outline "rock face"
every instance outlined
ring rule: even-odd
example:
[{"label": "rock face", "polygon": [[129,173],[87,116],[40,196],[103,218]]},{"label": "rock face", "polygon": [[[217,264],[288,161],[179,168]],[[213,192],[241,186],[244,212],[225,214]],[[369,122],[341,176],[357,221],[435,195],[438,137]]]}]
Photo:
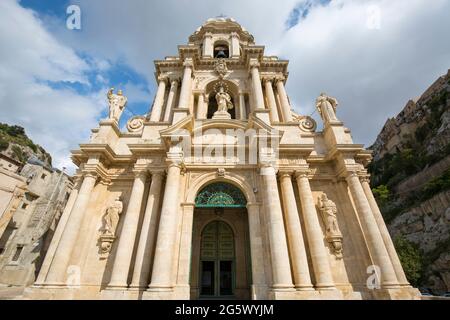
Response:
[{"label": "rock face", "polygon": [[441,77],[417,99],[409,101],[397,117],[388,120],[371,148],[374,152],[374,161],[371,166],[373,189],[383,185],[383,190],[389,190],[389,195],[378,199],[392,237],[402,236],[420,250],[422,257],[422,275],[418,285],[429,289],[437,295],[450,290],[450,154],[450,69],[447,75]]},{"label": "rock face", "polygon": [[44,166],[51,167],[52,165],[52,158],[42,147],[34,143],[26,134],[24,128],[16,125],[11,125],[0,123],[0,152],[7,156],[12,158],[24,164],[26,163],[28,159],[33,158],[43,162]]}]

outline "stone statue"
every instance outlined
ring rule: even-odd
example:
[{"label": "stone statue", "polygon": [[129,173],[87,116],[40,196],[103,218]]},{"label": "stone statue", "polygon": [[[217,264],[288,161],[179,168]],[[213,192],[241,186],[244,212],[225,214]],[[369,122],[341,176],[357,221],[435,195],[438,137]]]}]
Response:
[{"label": "stone statue", "polygon": [[319,199],[319,208],[325,225],[326,231],[326,238],[332,247],[333,251],[337,258],[342,258],[342,234],[339,228],[336,215],[338,211],[334,202],[328,199],[327,195],[324,192]]},{"label": "stone statue", "polygon": [[103,218],[104,225],[103,232],[104,235],[108,235],[115,236],[116,229],[119,221],[120,215],[121,214],[123,209],[123,205],[121,201],[120,202],[120,197],[117,197],[112,205],[109,206],[106,210],[106,212]]},{"label": "stone statue", "polygon": [[338,103],[338,102],[335,98],[327,96],[325,93],[321,93],[321,95],[317,98],[316,103],[316,107],[318,110],[324,122],[327,123],[335,121],[339,121],[336,116],[336,110]]},{"label": "stone statue", "polygon": [[122,90],[118,90],[118,94],[114,94],[114,88],[110,88],[107,94],[107,95],[109,107],[109,119],[112,120],[119,121],[121,115],[127,103],[127,98],[123,95]]},{"label": "stone statue", "polygon": [[233,104],[232,104],[230,95],[227,93],[225,91],[223,86],[220,86],[219,90],[216,95],[215,97],[218,105],[218,112],[222,113],[224,112],[228,112],[228,109],[233,109]]},{"label": "stone statue", "polygon": [[336,216],[337,210],[336,206],[334,202],[328,199],[327,195],[325,193],[321,195],[320,202],[320,209],[322,213],[326,227],[327,234],[333,235],[337,234],[341,234],[337,223],[337,219]]}]

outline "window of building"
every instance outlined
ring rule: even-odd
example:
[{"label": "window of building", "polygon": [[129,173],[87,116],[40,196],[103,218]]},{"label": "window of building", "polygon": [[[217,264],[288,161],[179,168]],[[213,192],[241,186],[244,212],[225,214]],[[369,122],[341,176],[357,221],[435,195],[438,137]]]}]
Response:
[{"label": "window of building", "polygon": [[41,179],[45,179],[47,175],[44,173],[41,175]]},{"label": "window of building", "polygon": [[23,203],[21,207],[22,209],[26,209],[28,206],[28,204],[27,203]]},{"label": "window of building", "polygon": [[4,251],[5,253],[5,248],[1,247],[0,250],[0,255],[3,255]]},{"label": "window of building", "polygon": [[19,245],[18,247],[17,245],[16,251],[13,256],[12,261],[18,261],[23,250],[23,246]]}]

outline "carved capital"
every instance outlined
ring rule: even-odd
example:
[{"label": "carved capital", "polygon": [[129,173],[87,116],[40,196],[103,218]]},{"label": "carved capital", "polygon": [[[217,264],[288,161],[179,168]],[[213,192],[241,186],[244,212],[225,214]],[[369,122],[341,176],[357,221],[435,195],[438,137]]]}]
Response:
[{"label": "carved capital", "polygon": [[145,179],[148,175],[148,171],[146,169],[142,168],[134,168],[132,171],[136,179]]},{"label": "carved capital", "polygon": [[360,179],[361,183],[366,183],[370,184],[370,175],[362,175],[364,176],[360,176]]},{"label": "carved capital", "polygon": [[169,79],[169,76],[166,74],[159,74],[157,80],[158,78],[158,82],[163,82],[167,83]]},{"label": "carved capital", "polygon": [[309,179],[313,171],[308,168],[303,168],[305,169],[301,169],[295,170],[295,175],[296,179],[303,178],[307,178]]},{"label": "carved capital", "polygon": [[293,171],[285,170],[281,170],[278,172],[278,176],[280,179],[285,178],[291,178],[291,177],[293,173]]},{"label": "carved capital", "polygon": [[249,65],[250,69],[257,68],[261,67],[260,66],[260,64],[258,60],[256,59],[252,59],[249,61]]},{"label": "carved capital", "polygon": [[165,171],[163,170],[150,170],[150,172],[152,179],[155,177],[159,177],[164,178],[165,174]]},{"label": "carved capital", "polygon": [[90,170],[88,170],[83,172],[83,177],[86,178],[93,178],[97,179],[98,177],[98,173],[96,171]]},{"label": "carved capital", "polygon": [[191,68],[191,70],[194,66],[194,63],[192,58],[185,58],[184,63],[183,61],[183,66],[186,68]]}]

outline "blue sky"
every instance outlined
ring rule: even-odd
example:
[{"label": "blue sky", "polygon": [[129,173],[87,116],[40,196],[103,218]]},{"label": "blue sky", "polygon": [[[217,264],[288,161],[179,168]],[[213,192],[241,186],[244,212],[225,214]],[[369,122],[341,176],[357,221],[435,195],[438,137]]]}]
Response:
[{"label": "blue sky", "polygon": [[[81,0],[73,1],[51,0],[1,0],[0,5],[0,39],[2,46],[0,53],[0,118],[2,122],[24,126],[30,137],[53,155],[55,167],[73,167],[70,158],[70,151],[89,139],[90,132],[107,113],[106,92],[110,86],[123,90],[129,101],[127,110],[122,117],[121,126],[132,116],[149,112],[155,91],[154,60],[177,54],[177,45],[186,44],[189,36],[207,19],[222,14],[233,18],[254,35],[257,45],[265,45],[265,53],[290,60],[287,90],[294,109],[301,114],[313,114],[315,97],[324,91],[339,99],[338,116],[351,130],[355,142],[371,145],[388,117],[396,115],[410,98],[418,96],[439,76],[446,73],[450,65],[450,42],[442,40],[448,38],[450,1],[446,0],[286,0],[282,1],[232,0],[219,2],[207,0],[129,0]],[[72,3],[81,7],[82,30],[67,30],[66,25],[66,9]]]}]

